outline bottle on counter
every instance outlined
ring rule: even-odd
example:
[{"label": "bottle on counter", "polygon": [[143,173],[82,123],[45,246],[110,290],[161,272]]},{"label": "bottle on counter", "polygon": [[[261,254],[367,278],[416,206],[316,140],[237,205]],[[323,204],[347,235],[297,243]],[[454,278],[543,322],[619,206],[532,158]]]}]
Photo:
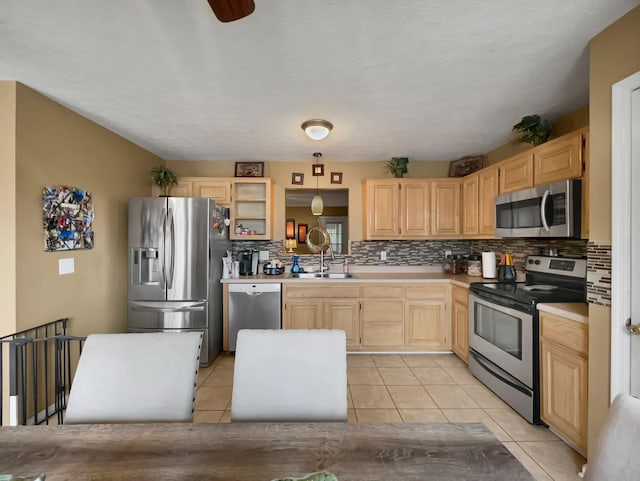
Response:
[{"label": "bottle on counter", "polygon": [[300,271],[299,261],[299,257],[298,255],[294,255],[293,258],[293,263],[291,267],[291,273],[299,273]]}]

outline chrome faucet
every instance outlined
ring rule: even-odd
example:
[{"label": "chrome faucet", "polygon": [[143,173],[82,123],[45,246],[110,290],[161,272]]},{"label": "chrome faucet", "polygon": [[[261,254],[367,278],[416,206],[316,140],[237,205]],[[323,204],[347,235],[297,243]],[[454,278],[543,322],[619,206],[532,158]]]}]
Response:
[{"label": "chrome faucet", "polygon": [[321,249],[320,252],[320,273],[324,273],[325,270],[324,261],[325,250],[330,252],[331,259],[332,261],[335,259],[334,252],[331,246],[330,245],[325,249]]}]

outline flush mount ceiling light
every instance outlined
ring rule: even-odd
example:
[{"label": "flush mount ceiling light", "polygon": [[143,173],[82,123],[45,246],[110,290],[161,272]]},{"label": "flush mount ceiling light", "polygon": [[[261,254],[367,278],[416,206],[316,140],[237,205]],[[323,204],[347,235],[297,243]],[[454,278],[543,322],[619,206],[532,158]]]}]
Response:
[{"label": "flush mount ceiling light", "polygon": [[[322,215],[323,211],[323,198],[319,195],[318,186],[318,176],[316,176],[316,194],[313,196],[311,204],[311,211],[314,216],[318,216]],[[315,162],[314,169],[318,166],[319,159],[323,154],[319,152],[315,152],[313,155],[315,158]]]},{"label": "flush mount ceiling light", "polygon": [[305,132],[308,137],[313,140],[321,140],[327,137],[333,126],[331,122],[321,119],[311,119],[313,120],[308,120],[302,123],[301,127]]}]

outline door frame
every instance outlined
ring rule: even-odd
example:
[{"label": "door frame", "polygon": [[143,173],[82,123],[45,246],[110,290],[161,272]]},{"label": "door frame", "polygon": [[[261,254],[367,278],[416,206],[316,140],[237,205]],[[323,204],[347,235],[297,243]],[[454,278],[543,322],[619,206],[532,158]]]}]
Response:
[{"label": "door frame", "polygon": [[631,266],[625,259],[630,259],[631,247],[631,126],[631,93],[640,87],[640,71],[612,85],[612,161],[611,166],[612,176],[612,212],[611,216],[612,230],[611,320],[610,396],[612,401],[618,393],[630,393],[631,371],[631,346],[630,337],[625,327],[625,322],[630,316],[631,274]]}]

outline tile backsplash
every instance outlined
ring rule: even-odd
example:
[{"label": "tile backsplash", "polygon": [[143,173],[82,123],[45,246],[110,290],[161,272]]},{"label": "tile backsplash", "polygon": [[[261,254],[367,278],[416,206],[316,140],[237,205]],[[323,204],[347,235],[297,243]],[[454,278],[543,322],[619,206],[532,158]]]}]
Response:
[{"label": "tile backsplash", "polygon": [[[550,248],[557,249],[559,256],[587,257],[587,241],[576,239],[520,239],[478,240],[429,240],[421,241],[417,240],[405,241],[352,241],[349,261],[352,265],[373,266],[435,266],[441,264],[446,250],[450,250],[453,254],[463,254],[480,253],[484,251],[495,251],[499,262],[501,253],[511,252],[517,269],[523,271],[526,256],[536,254],[548,254]],[[250,248],[269,251],[270,257],[282,259],[286,263],[291,263],[291,255],[285,254],[282,241],[233,241],[233,253],[234,257],[242,250]],[[386,260],[381,260],[381,252],[386,252]],[[342,260],[343,256],[335,255],[336,260]]]}]

